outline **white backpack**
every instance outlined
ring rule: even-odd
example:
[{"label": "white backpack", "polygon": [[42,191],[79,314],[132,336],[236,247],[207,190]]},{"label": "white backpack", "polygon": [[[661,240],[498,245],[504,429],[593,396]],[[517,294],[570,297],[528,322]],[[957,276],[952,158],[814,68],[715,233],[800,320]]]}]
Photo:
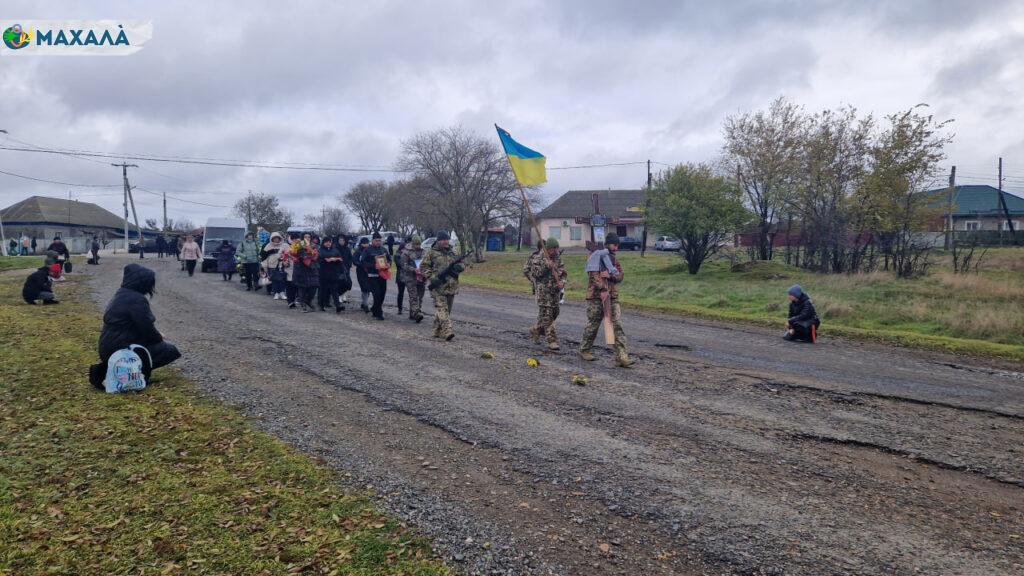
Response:
[{"label": "white backpack", "polygon": [[152,365],[151,355],[145,347],[133,344],[126,348],[116,351],[108,360],[108,366],[104,383],[106,393],[116,393],[142,390],[147,386],[143,370],[144,366],[142,359],[137,351],[145,352],[150,365]]}]

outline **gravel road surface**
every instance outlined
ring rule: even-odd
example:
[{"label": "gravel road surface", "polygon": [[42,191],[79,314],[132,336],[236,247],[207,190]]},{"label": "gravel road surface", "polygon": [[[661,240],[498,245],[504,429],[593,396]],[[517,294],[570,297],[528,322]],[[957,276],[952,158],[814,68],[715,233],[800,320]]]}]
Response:
[{"label": "gravel road surface", "polygon": [[[173,260],[145,259],[159,273],[154,308],[161,331],[184,350],[183,369],[209,393],[239,407],[265,429],[338,469],[350,485],[371,490],[380,503],[433,538],[439,551],[466,574],[1024,574],[1024,369],[1003,363],[829,339],[813,346],[782,342],[776,332],[624,310],[624,328],[638,362],[634,369],[615,369],[610,349],[600,348],[597,362],[582,362],[574,352],[585,320],[580,303],[564,305],[559,323],[563,352],[550,353],[527,336],[536,311],[529,298],[464,288],[454,306],[456,340],[446,343],[431,339],[430,316],[420,325],[392,315],[378,323],[359,311],[304,314],[211,273],[188,278]],[[84,266],[100,303],[112,296],[128,258],[106,257],[98,267]],[[571,384],[574,373],[588,377],[585,387]],[[395,313],[393,286],[386,312]]]}]

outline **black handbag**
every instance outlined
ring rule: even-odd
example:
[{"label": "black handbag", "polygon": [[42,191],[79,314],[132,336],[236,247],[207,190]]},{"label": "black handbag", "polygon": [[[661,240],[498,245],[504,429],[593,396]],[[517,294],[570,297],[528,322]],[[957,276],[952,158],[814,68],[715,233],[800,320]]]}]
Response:
[{"label": "black handbag", "polygon": [[69,260],[64,263],[63,270],[68,273],[72,273],[73,267],[72,262]]}]

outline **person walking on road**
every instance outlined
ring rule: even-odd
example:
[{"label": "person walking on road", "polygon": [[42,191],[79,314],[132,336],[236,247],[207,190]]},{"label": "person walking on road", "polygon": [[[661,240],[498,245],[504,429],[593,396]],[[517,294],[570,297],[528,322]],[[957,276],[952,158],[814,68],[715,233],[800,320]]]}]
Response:
[{"label": "person walking on road", "polygon": [[222,274],[223,281],[230,281],[237,270],[237,266],[235,258],[236,248],[229,240],[224,239],[218,248],[216,253],[217,271]]},{"label": "person walking on road", "polygon": [[425,293],[425,284],[426,280],[420,268],[424,255],[421,237],[414,234],[409,245],[401,251],[399,273],[408,291],[409,318],[419,323],[424,317],[421,310],[423,298]]},{"label": "person walking on road", "polygon": [[783,337],[786,341],[802,341],[814,343],[817,338],[817,329],[820,325],[820,321],[810,297],[805,293],[800,285],[796,284],[788,289],[787,294],[789,301],[789,312],[787,322],[787,330]]},{"label": "person walking on road", "polygon": [[559,241],[553,237],[549,237],[544,245],[544,249],[531,255],[527,261],[524,273],[534,286],[538,310],[538,318],[535,325],[530,331],[534,343],[540,343],[541,337],[545,338],[549,349],[554,350],[560,349],[555,327],[555,323],[559,315],[561,295],[567,275],[565,268],[560,260]]},{"label": "person walking on road", "polygon": [[586,297],[587,305],[587,323],[584,330],[580,347],[580,355],[584,360],[591,361],[596,359],[591,350],[598,331],[605,317],[606,306],[613,330],[616,364],[621,367],[629,367],[636,362],[628,356],[625,335],[621,325],[621,310],[618,300],[618,287],[624,277],[622,268],[615,256],[618,248],[619,238],[615,233],[609,233],[605,240],[605,249],[594,251],[588,259],[585,269],[588,275],[588,285]]},{"label": "person walking on road", "polygon": [[283,235],[279,232],[275,232],[270,235],[269,240],[261,252],[262,266],[271,282],[268,288],[268,293],[276,300],[285,300],[286,282],[287,275],[283,265],[287,258],[283,255],[288,251],[289,247],[283,240]]},{"label": "person walking on road", "polygon": [[90,250],[92,255],[92,259],[88,263],[95,265],[99,265],[99,257],[98,253],[101,247],[99,242],[98,237],[94,236],[91,243]]},{"label": "person walking on road", "polygon": [[347,293],[352,289],[351,270],[353,263],[353,255],[348,243],[348,238],[343,234],[338,236],[336,243],[336,247],[339,251],[341,258],[339,270],[338,290],[340,295],[341,309],[344,310],[348,301]]},{"label": "person walking on road", "polygon": [[403,274],[402,263],[402,255],[404,251],[408,246],[408,239],[404,239],[399,245],[393,257],[396,269],[395,276],[395,281],[397,289],[397,307],[398,315],[401,316],[403,312],[404,295],[406,290],[405,278]]},{"label": "person walking on road", "polygon": [[450,237],[447,232],[442,231],[437,234],[435,243],[426,254],[421,264],[422,273],[428,282],[435,309],[434,337],[450,341],[455,337],[450,316],[454,303],[454,299],[458,292],[459,274],[466,269],[460,259],[452,249],[450,245]]},{"label": "person walking on road", "polygon": [[319,252],[320,271],[319,272],[320,286],[318,299],[319,311],[325,311],[328,306],[333,306],[337,314],[343,310],[339,296],[339,280],[342,268],[342,256],[332,237],[328,236],[323,239]]},{"label": "person walking on road", "polygon": [[388,251],[383,245],[381,234],[375,232],[372,236],[371,244],[361,252],[360,263],[366,273],[368,286],[372,295],[372,305],[370,309],[372,316],[378,320],[384,320],[383,305],[387,289],[387,280],[390,275],[391,257]]},{"label": "person walking on road", "polygon": [[162,234],[156,237],[155,243],[155,247],[157,254],[158,260],[163,258],[167,248],[166,240]]},{"label": "person walking on road", "polygon": [[170,364],[182,356],[177,347],[165,340],[155,325],[156,320],[147,297],[151,297],[155,294],[156,273],[138,263],[125,266],[122,284],[106,308],[103,317],[103,327],[99,338],[98,349],[100,362],[89,367],[89,379],[94,387],[102,389],[107,370],[107,362],[114,353],[133,344],[145,347],[152,361],[151,365],[144,365],[144,375],[148,382],[152,370]]},{"label": "person walking on road", "polygon": [[319,250],[313,235],[305,234],[302,241],[290,251],[290,259],[292,263],[292,281],[297,293],[296,297],[303,311],[307,313],[313,311],[313,299],[320,285],[319,262]]},{"label": "person walking on road", "polygon": [[181,255],[183,266],[183,270],[187,271],[189,277],[193,277],[197,262],[202,258],[202,252],[200,246],[196,243],[191,235],[186,235],[181,250]]},{"label": "person walking on road", "polygon": [[[21,240],[21,255],[25,256],[29,255],[29,252],[31,244],[30,239],[26,235],[22,235]],[[60,238],[55,238],[56,240]]]},{"label": "person walking on road", "polygon": [[30,248],[31,246],[31,252],[34,256],[36,254],[37,246],[38,246],[37,239],[34,235],[31,239]]},{"label": "person walking on road", "polygon": [[390,257],[394,258],[395,252],[395,247],[396,240],[393,234],[389,233],[385,241],[386,246]]},{"label": "person walking on road", "polygon": [[356,276],[361,294],[361,309],[366,313],[370,312],[369,302],[370,302],[371,289],[366,270],[362,264],[362,258],[363,252],[369,245],[369,239],[364,237],[359,240],[358,245],[354,253],[353,262],[356,269]]},{"label": "person walking on road", "polygon": [[242,265],[243,274],[246,285],[246,291],[258,290],[259,286],[260,248],[256,241],[254,233],[249,232],[245,235],[244,239],[238,248],[237,254]]}]

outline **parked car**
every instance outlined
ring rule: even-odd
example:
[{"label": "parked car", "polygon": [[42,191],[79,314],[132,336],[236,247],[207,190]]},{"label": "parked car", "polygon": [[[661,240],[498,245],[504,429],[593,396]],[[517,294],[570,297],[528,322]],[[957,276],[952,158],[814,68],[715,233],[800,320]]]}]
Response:
[{"label": "parked car", "polygon": [[627,236],[620,237],[619,250],[628,250],[635,251],[640,249],[641,247],[640,241],[636,238]]},{"label": "parked car", "polygon": [[[433,246],[436,241],[436,237],[430,237],[422,241],[421,246],[424,250],[429,250]],[[457,239],[450,239],[450,245],[453,250],[458,250],[458,243]]]},{"label": "parked car", "polygon": [[681,249],[681,241],[676,238],[668,236],[658,236],[654,245],[655,250],[672,251],[677,251]]}]

